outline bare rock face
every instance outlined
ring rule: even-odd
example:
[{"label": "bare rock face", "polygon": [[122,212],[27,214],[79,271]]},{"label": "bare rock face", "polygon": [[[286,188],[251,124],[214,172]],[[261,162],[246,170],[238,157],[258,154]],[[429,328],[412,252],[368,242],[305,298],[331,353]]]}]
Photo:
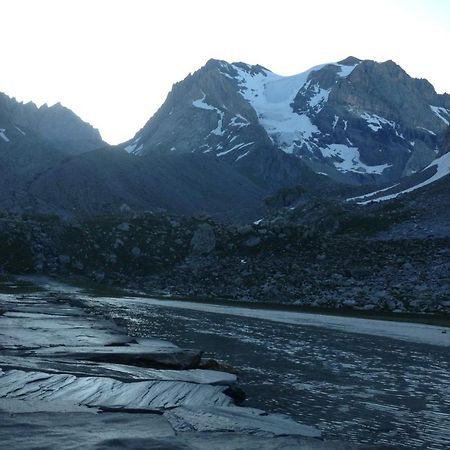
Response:
[{"label": "bare rock face", "polygon": [[203,223],[198,227],[193,236],[191,242],[191,251],[193,256],[197,256],[206,255],[210,254],[215,248],[216,244],[216,239],[213,227],[207,223]]}]

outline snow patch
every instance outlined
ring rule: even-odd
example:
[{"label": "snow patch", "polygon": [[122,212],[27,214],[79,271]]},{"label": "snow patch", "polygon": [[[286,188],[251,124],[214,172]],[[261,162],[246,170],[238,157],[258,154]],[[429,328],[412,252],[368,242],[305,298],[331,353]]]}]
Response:
[{"label": "snow patch", "polygon": [[[319,132],[318,128],[313,124],[307,115],[294,113],[291,105],[298,92],[306,83],[311,72],[321,69],[325,65],[320,65],[300,74],[292,76],[281,76],[266,70],[262,70],[257,73],[251,73],[238,66],[233,66],[238,74],[238,82],[242,96],[248,101],[255,110],[261,124],[265,128],[272,140],[288,153],[292,153],[294,141],[303,142],[310,139],[312,135]],[[327,94],[319,92],[313,98],[313,104],[323,102]]]},{"label": "snow patch", "polygon": [[248,150],[248,151],[241,155],[236,158],[235,162],[236,162],[241,159],[248,155],[250,152],[251,154],[251,150]]},{"label": "snow patch", "polygon": [[397,183],[393,185],[386,188],[369,193],[359,196],[346,199],[347,202],[364,199],[370,197],[372,197],[380,193],[385,192],[394,188],[400,185],[400,183]]},{"label": "snow patch", "polygon": [[417,128],[425,131],[432,135],[436,136],[436,134],[432,131],[426,128],[422,127],[417,127]]},{"label": "snow patch", "polygon": [[224,112],[218,108],[215,107],[205,102],[206,95],[202,90],[202,93],[203,97],[192,102],[192,105],[197,108],[207,110],[211,110],[216,111],[219,116],[218,123],[217,127],[213,130],[212,129],[211,134],[214,134],[219,136],[223,136],[224,132],[222,128],[223,124]]},{"label": "snow patch", "polygon": [[449,119],[450,121],[450,112],[446,108],[430,105],[430,109],[448,126],[450,124]]},{"label": "snow patch", "polygon": [[26,134],[24,131],[17,126],[14,127],[21,133],[21,134],[25,136]]},{"label": "snow patch", "polygon": [[342,144],[332,144],[320,149],[322,154],[326,158],[331,158],[341,160],[333,162],[334,166],[341,172],[352,172],[363,173],[380,174],[391,165],[386,164],[373,166],[367,165],[361,161],[359,151],[357,147],[352,147]]},{"label": "snow patch", "polygon": [[391,121],[388,120],[375,114],[370,114],[366,112],[365,112],[360,115],[367,123],[369,128],[375,132],[383,128],[383,124],[388,125],[395,129],[396,125],[395,122]]},{"label": "snow patch", "polygon": [[235,150],[244,148],[250,145],[254,144],[253,140],[252,142],[246,143],[241,143],[236,145],[230,149],[223,152],[217,154],[217,157],[220,157],[231,152]]},{"label": "snow patch", "polygon": [[357,64],[349,66],[340,64],[334,64],[339,67],[340,67],[340,71],[338,73],[339,76],[343,78],[345,78],[349,76],[353,71],[360,63],[357,63]]},{"label": "snow patch", "polygon": [[232,118],[230,122],[230,125],[234,127],[240,128],[248,126],[250,124],[249,121],[239,114],[238,114]]},{"label": "snow patch", "polygon": [[339,120],[339,116],[335,115],[334,118],[333,124],[333,128],[334,130]]},{"label": "snow patch", "polygon": [[124,150],[130,154],[137,155],[139,155],[141,152],[143,148],[143,144],[140,144],[139,146],[140,137],[138,137],[134,142],[124,147]]},{"label": "snow patch", "polygon": [[308,103],[311,108],[317,113],[321,111],[328,100],[329,94],[331,90],[322,89],[319,84],[316,83],[316,84],[312,86],[312,90],[314,94],[312,98],[310,99]]},{"label": "snow patch", "polygon": [[[436,171],[435,174],[426,180],[416,185],[409,188],[393,194],[388,195],[373,199],[368,200],[361,202],[357,203],[363,205],[373,202],[379,202],[393,199],[399,196],[407,193],[412,192],[436,181],[442,178],[450,173],[450,153],[447,153],[434,161],[421,171],[422,172],[433,167],[436,167]],[[374,196],[377,192],[372,193]]]},{"label": "snow patch", "polygon": [[1,129],[0,127],[0,138],[1,138],[6,142],[10,142],[10,140],[6,135],[6,129]]}]

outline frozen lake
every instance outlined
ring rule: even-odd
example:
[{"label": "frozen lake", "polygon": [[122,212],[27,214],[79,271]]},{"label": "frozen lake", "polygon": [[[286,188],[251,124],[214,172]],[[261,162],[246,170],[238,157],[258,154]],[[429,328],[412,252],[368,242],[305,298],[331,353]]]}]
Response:
[{"label": "frozen lake", "polygon": [[[397,448],[412,449],[442,450],[450,448],[450,359],[447,333],[442,333],[443,329],[417,327],[418,337],[416,342],[411,338],[415,331],[402,324],[388,324],[386,329],[379,326],[373,332],[356,319],[355,326],[361,333],[351,333],[351,323],[310,326],[301,320],[288,323],[251,317],[251,313],[242,315],[236,307],[233,314],[226,314],[222,306],[216,311],[208,305],[198,305],[192,310],[187,304],[181,309],[177,303],[128,298],[107,298],[97,297],[87,301],[93,312],[114,318],[124,325],[131,335],[167,339],[184,347],[202,348],[211,357],[223,360],[237,368],[240,374],[240,385],[248,395],[247,405],[288,414],[304,423],[318,426],[326,439],[341,439],[361,442],[393,445]],[[397,339],[381,336],[384,332],[391,336],[399,335]],[[423,342],[436,342],[441,338],[441,346]],[[253,314],[261,317],[260,309]]]}]

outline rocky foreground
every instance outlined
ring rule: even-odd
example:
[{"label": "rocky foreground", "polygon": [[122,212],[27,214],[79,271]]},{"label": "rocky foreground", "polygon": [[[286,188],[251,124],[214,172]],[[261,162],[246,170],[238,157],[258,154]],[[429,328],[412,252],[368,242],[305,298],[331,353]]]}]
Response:
[{"label": "rocky foreground", "polygon": [[205,369],[201,351],[180,348],[168,341],[129,338],[112,322],[89,316],[68,297],[45,291],[25,294],[2,294],[0,306],[0,432],[2,445],[10,449],[140,449],[144,448],[175,449],[265,449],[366,449],[370,446],[320,441],[320,431],[312,427],[300,424],[285,416],[235,405],[242,399],[242,391],[236,387],[236,374]]},{"label": "rocky foreground", "polygon": [[87,279],[111,285],[141,290],[154,295],[213,298],[247,301],[274,302],[319,308],[348,309],[371,311],[449,313],[450,269],[450,237],[380,239],[375,233],[380,232],[402,215],[395,210],[368,217],[349,214],[318,215],[308,223],[299,223],[281,216],[246,225],[228,225],[215,222],[207,218],[188,218],[159,213],[136,215],[131,213],[68,223],[55,217],[6,217],[0,220],[0,268],[9,273],[36,273]]}]

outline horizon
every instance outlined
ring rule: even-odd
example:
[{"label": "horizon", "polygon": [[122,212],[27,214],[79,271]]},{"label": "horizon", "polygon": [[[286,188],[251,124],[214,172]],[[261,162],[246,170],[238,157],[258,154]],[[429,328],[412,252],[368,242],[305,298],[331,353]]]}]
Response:
[{"label": "horizon", "polygon": [[[363,5],[354,0],[348,0],[338,5],[328,0],[321,0],[317,6],[284,0],[276,10],[267,2],[260,2],[257,7],[232,0],[224,9],[218,1],[197,0],[187,5],[178,0],[153,4],[138,0],[126,2],[98,0],[94,2],[68,0],[62,4],[54,0],[44,0],[36,4],[29,0],[19,0],[2,8],[8,19],[0,31],[0,35],[8,45],[4,50],[3,61],[7,61],[0,75],[0,92],[25,103],[32,102],[39,106],[60,103],[99,130],[104,140],[112,145],[128,141],[139,131],[163,103],[173,84],[199,69],[210,59],[259,64],[278,74],[286,76],[300,73],[315,65],[341,60],[351,55],[380,62],[392,59],[411,76],[428,80],[438,93],[450,92],[448,64],[442,56],[440,43],[450,41],[450,4],[444,0],[380,1],[368,17]],[[17,28],[26,29],[26,33],[18,35]]]}]

